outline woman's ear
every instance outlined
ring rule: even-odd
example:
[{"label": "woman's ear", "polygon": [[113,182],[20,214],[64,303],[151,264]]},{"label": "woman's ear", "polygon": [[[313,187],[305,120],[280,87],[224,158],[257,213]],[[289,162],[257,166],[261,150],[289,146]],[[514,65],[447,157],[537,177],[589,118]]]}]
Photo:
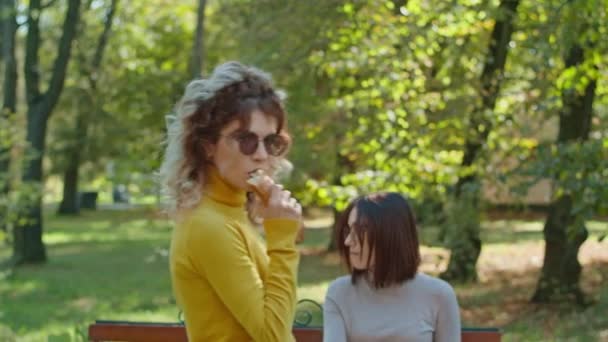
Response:
[{"label": "woman's ear", "polygon": [[202,143],[203,147],[203,151],[205,155],[205,159],[209,161],[213,160],[213,158],[215,154],[216,148],[216,144],[215,144],[208,142],[204,142]]}]

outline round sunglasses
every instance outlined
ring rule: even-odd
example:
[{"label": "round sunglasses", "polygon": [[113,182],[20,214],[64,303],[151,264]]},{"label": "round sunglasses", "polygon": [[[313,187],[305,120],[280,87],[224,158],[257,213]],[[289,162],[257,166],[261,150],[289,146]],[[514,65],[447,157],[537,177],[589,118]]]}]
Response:
[{"label": "round sunglasses", "polygon": [[273,156],[280,156],[285,153],[289,146],[289,142],[288,138],[280,134],[273,133],[261,138],[255,133],[250,131],[241,132],[228,136],[237,141],[239,145],[239,149],[241,153],[248,156],[253,154],[257,151],[260,141],[262,141],[267,152],[269,154]]}]

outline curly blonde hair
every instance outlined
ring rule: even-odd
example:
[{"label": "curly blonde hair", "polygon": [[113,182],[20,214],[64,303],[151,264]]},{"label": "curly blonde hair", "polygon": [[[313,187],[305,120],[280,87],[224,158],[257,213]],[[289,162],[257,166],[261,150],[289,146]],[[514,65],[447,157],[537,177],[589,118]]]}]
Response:
[{"label": "curly blonde hair", "polygon": [[[274,90],[270,74],[255,68],[236,62],[227,62],[216,67],[209,78],[193,80],[187,85],[184,95],[175,107],[175,115],[167,116],[167,135],[165,155],[159,171],[160,184],[166,210],[173,218],[180,210],[192,208],[200,202],[205,179],[204,169],[210,162],[204,150],[204,143],[217,143],[221,129],[234,120],[239,120],[244,128],[249,125],[250,115],[256,109],[276,118],[278,122],[277,133],[286,134],[286,113],[283,105],[284,93]],[[291,164],[281,156],[273,166],[276,175],[291,168]]]}]

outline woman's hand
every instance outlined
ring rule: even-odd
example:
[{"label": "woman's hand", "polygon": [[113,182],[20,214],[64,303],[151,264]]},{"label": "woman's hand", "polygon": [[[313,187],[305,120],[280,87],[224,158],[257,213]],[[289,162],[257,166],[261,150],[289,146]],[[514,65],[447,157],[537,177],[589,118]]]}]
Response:
[{"label": "woman's hand", "polygon": [[263,205],[260,211],[261,217],[265,219],[275,219],[280,218],[291,219],[301,221],[302,217],[302,208],[296,199],[292,197],[290,192],[286,190],[280,185],[272,183],[267,187],[269,196],[267,204]]}]

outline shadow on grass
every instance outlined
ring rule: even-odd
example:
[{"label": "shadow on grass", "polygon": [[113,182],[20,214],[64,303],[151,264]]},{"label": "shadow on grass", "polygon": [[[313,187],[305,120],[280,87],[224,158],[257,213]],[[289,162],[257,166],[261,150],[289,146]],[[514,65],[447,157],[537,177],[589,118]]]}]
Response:
[{"label": "shadow on grass", "polygon": [[319,253],[310,255],[302,254],[300,260],[299,272],[298,277],[298,282],[300,286],[311,285],[327,282],[329,282],[344,274],[344,271],[340,264],[337,256],[333,253]]},{"label": "shadow on grass", "polygon": [[552,340],[556,338],[573,339],[577,341],[598,341],[601,332],[608,330],[608,289],[605,285],[605,281],[608,277],[608,260],[600,260],[585,264],[581,281],[581,285],[590,298],[594,299],[595,304],[584,309],[572,303],[550,304],[532,304],[530,301],[541,269],[533,267],[509,271],[498,271],[487,274],[486,280],[481,283],[456,287],[460,305],[463,325],[476,326],[491,326],[500,327],[506,332],[504,341],[529,341]]},{"label": "shadow on grass", "polygon": [[338,256],[334,253],[327,253],[327,246],[331,233],[331,229],[319,228],[307,229],[305,232],[305,241],[298,247],[301,253],[298,278],[299,285],[309,285],[332,281],[336,278],[344,274],[344,270],[341,266]]},{"label": "shadow on grass", "polygon": [[[526,221],[514,220],[510,221],[502,220],[484,221],[482,226],[481,235],[482,242],[485,244],[511,244],[525,242],[541,241],[544,239],[543,232],[544,221],[540,220],[534,221]],[[443,245],[439,240],[439,227],[435,226],[423,226],[419,229],[421,242],[425,245],[435,247],[440,247]],[[587,228],[590,235],[589,239],[596,239],[608,231],[608,222],[602,221],[591,221],[587,223]]]},{"label": "shadow on grass", "polygon": [[154,211],[141,209],[132,211],[86,211],[82,214],[78,216],[69,216],[71,217],[50,215],[46,217],[47,226],[45,238],[49,235],[69,234],[72,239],[79,240],[83,236],[94,234],[100,234],[111,235],[116,238],[129,237],[129,235],[141,238],[140,233],[162,232],[163,233],[171,230],[171,226],[169,222],[165,220],[158,220],[158,214]]},{"label": "shadow on grass", "polygon": [[4,323],[15,332],[44,330],[46,326],[59,324],[74,326],[101,318],[112,319],[119,313],[176,310],[172,297],[166,249],[169,239],[153,240],[140,241],[64,243],[48,246],[49,261],[46,265],[21,267],[16,270],[4,280],[0,286],[0,297],[3,304],[1,310]]}]

